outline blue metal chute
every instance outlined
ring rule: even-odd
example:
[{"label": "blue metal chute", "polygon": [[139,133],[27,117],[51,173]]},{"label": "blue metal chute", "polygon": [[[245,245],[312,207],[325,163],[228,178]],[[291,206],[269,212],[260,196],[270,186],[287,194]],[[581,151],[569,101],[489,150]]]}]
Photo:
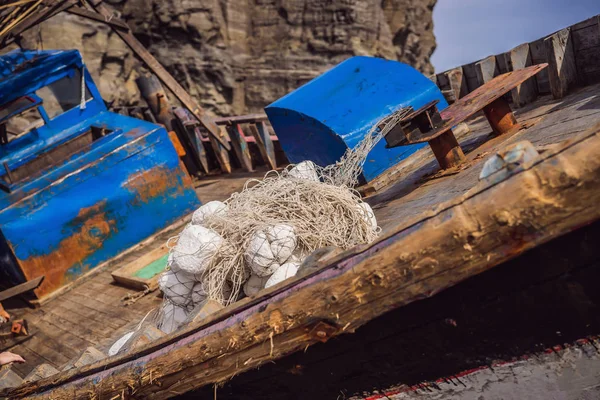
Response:
[{"label": "blue metal chute", "polygon": [[[438,109],[443,110],[448,105],[441,92],[435,84],[417,70],[403,63],[371,57],[358,56],[346,60],[325,73],[264,108],[289,160],[293,163],[310,160],[322,166],[332,164],[339,160],[347,149],[355,147],[378,121],[401,108],[409,106],[417,109],[434,100],[439,100]],[[363,171],[364,179],[370,181],[423,147],[427,143],[389,149],[385,149],[385,142],[381,140],[368,155]]]}]

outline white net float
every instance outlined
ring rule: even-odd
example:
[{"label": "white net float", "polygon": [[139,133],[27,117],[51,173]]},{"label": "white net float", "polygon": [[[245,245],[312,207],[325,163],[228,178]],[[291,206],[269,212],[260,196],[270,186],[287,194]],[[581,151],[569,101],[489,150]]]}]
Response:
[{"label": "white net float", "polygon": [[193,225],[189,224],[182,232],[177,241],[176,246],[171,250],[172,258],[172,263],[171,268],[193,274],[202,273],[210,264],[219,247],[223,241],[222,237],[212,230],[198,225]]},{"label": "white net float", "polygon": [[194,225],[203,225],[208,218],[217,215],[224,215],[227,210],[227,206],[225,203],[218,201],[211,201],[199,207],[193,214],[190,222]]},{"label": "white net float", "polygon": [[286,263],[280,266],[267,281],[264,288],[268,288],[296,275],[300,264],[291,262],[290,263]]}]

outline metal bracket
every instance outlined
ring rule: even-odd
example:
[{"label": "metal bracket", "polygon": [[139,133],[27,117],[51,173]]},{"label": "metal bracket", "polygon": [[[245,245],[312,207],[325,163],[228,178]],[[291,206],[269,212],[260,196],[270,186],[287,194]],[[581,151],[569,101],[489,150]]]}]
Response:
[{"label": "metal bracket", "polygon": [[412,111],[407,115],[401,119],[395,127],[391,129],[385,137],[387,143],[386,148],[390,148],[423,141],[424,138],[426,141],[428,136],[443,125],[443,121],[437,107],[439,100],[435,100],[427,104],[415,111]]}]

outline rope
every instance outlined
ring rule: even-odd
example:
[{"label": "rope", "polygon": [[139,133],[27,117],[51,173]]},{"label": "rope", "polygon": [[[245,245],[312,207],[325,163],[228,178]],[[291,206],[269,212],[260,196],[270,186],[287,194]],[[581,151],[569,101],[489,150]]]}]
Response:
[{"label": "rope", "polygon": [[85,76],[85,68],[84,64],[81,68],[81,93],[80,106],[80,110],[85,110],[86,108],[86,98],[85,93],[86,95]]},{"label": "rope", "polygon": [[[381,231],[377,225],[371,207],[362,201],[358,192],[352,189],[358,182],[366,157],[378,142],[410,111],[405,107],[378,121],[356,147],[348,150],[337,164],[321,168],[308,161],[279,171],[270,171],[261,179],[249,179],[241,192],[232,194],[221,207],[211,207],[219,212],[209,213],[205,211],[215,204],[196,211],[203,216],[196,221],[216,238],[207,264],[191,273],[188,264],[178,264],[178,258],[191,256],[183,250],[191,247],[177,242],[180,236],[188,236],[188,231],[167,241],[170,252],[167,272],[162,276],[159,284],[165,295],[163,307],[163,327],[169,325],[168,331],[185,319],[185,315],[208,299],[227,305],[237,301],[243,294],[244,286],[249,280],[260,285],[277,275],[283,279],[294,274],[305,258],[315,250],[330,246],[347,249],[374,241]],[[197,254],[198,260],[206,260],[202,254]]]}]

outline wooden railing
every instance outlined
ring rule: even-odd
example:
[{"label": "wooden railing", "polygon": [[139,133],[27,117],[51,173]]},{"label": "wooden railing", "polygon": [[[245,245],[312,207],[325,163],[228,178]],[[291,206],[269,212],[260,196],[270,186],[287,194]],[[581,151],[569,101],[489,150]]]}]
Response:
[{"label": "wooden railing", "polygon": [[520,107],[535,100],[539,95],[552,94],[555,99],[563,98],[571,89],[600,81],[600,14],[532,42],[522,44],[505,53],[490,56],[480,60],[448,70],[431,77],[445,94],[447,99],[451,102],[464,96],[498,75],[540,63],[548,63],[549,67],[534,77],[526,81],[511,92],[510,99],[515,107]]}]

